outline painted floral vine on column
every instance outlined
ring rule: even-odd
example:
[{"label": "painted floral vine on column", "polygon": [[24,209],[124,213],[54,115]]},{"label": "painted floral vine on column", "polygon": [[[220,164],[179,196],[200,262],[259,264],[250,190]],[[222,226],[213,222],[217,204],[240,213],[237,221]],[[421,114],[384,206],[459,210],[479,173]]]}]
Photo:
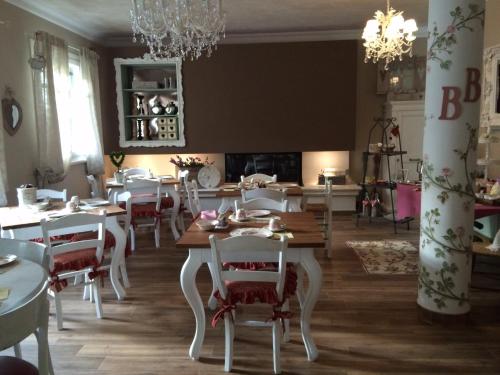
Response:
[{"label": "painted floral vine on column", "polygon": [[456,7],[450,14],[452,18],[452,21],[445,31],[440,33],[436,24],[435,24],[430,36],[432,37],[432,43],[428,51],[428,60],[436,60],[440,62],[440,68],[448,70],[453,62],[445,57],[441,57],[440,54],[444,52],[448,54],[448,56],[452,54],[452,46],[457,43],[456,32],[463,29],[474,31],[474,30],[470,25],[474,20],[478,20],[481,22],[481,26],[484,26],[484,9],[480,9],[477,4],[469,4],[469,13],[465,16],[464,11],[461,7]]}]

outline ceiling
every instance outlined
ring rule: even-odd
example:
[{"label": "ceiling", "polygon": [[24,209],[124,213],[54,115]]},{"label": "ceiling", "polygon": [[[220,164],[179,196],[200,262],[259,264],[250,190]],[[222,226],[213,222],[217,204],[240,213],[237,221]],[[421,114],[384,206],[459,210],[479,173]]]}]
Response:
[{"label": "ceiling", "polygon": [[[385,0],[223,0],[223,8],[226,13],[226,34],[228,39],[262,35],[270,36],[309,34],[311,38],[324,39],[328,34],[348,38],[356,37],[366,22],[377,9],[385,10]],[[130,38],[131,33],[129,13],[131,0],[5,0],[8,2],[38,15],[78,33],[90,39],[109,44],[124,37]],[[428,0],[392,0],[391,5],[398,10],[403,10],[406,18],[415,18],[418,25],[426,25]]]}]

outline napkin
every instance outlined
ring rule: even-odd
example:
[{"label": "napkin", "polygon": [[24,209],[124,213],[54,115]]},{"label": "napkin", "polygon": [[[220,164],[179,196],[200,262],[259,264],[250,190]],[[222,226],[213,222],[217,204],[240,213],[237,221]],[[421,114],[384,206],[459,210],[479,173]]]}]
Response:
[{"label": "napkin", "polygon": [[213,220],[217,219],[217,211],[215,210],[203,210],[205,211],[201,211],[200,216],[201,219]]},{"label": "napkin", "polygon": [[8,288],[4,288],[0,287],[0,301],[7,299],[9,295],[10,289]]}]

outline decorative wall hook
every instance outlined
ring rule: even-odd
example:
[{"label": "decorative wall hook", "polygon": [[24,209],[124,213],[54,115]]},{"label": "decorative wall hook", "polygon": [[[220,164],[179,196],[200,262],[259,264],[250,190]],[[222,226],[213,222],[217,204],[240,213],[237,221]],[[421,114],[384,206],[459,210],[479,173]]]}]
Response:
[{"label": "decorative wall hook", "polygon": [[14,93],[12,89],[6,85],[4,97],[2,100],[2,107],[3,121],[4,127],[8,134],[12,136],[17,132],[20,127],[22,123],[22,110],[21,106],[14,98]]}]

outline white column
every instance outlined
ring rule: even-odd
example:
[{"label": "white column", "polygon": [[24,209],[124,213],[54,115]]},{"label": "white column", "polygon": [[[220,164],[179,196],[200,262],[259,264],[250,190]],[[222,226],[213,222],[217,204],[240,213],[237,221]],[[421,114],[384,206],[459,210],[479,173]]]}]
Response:
[{"label": "white column", "polygon": [[425,110],[423,185],[421,214],[420,253],[420,270],[418,286],[418,304],[424,309],[436,313],[452,315],[466,314],[470,310],[469,295],[472,238],[474,214],[474,176],[476,159],[477,131],[479,124],[480,90],[483,44],[484,0],[430,0],[428,24],[429,31]]}]

